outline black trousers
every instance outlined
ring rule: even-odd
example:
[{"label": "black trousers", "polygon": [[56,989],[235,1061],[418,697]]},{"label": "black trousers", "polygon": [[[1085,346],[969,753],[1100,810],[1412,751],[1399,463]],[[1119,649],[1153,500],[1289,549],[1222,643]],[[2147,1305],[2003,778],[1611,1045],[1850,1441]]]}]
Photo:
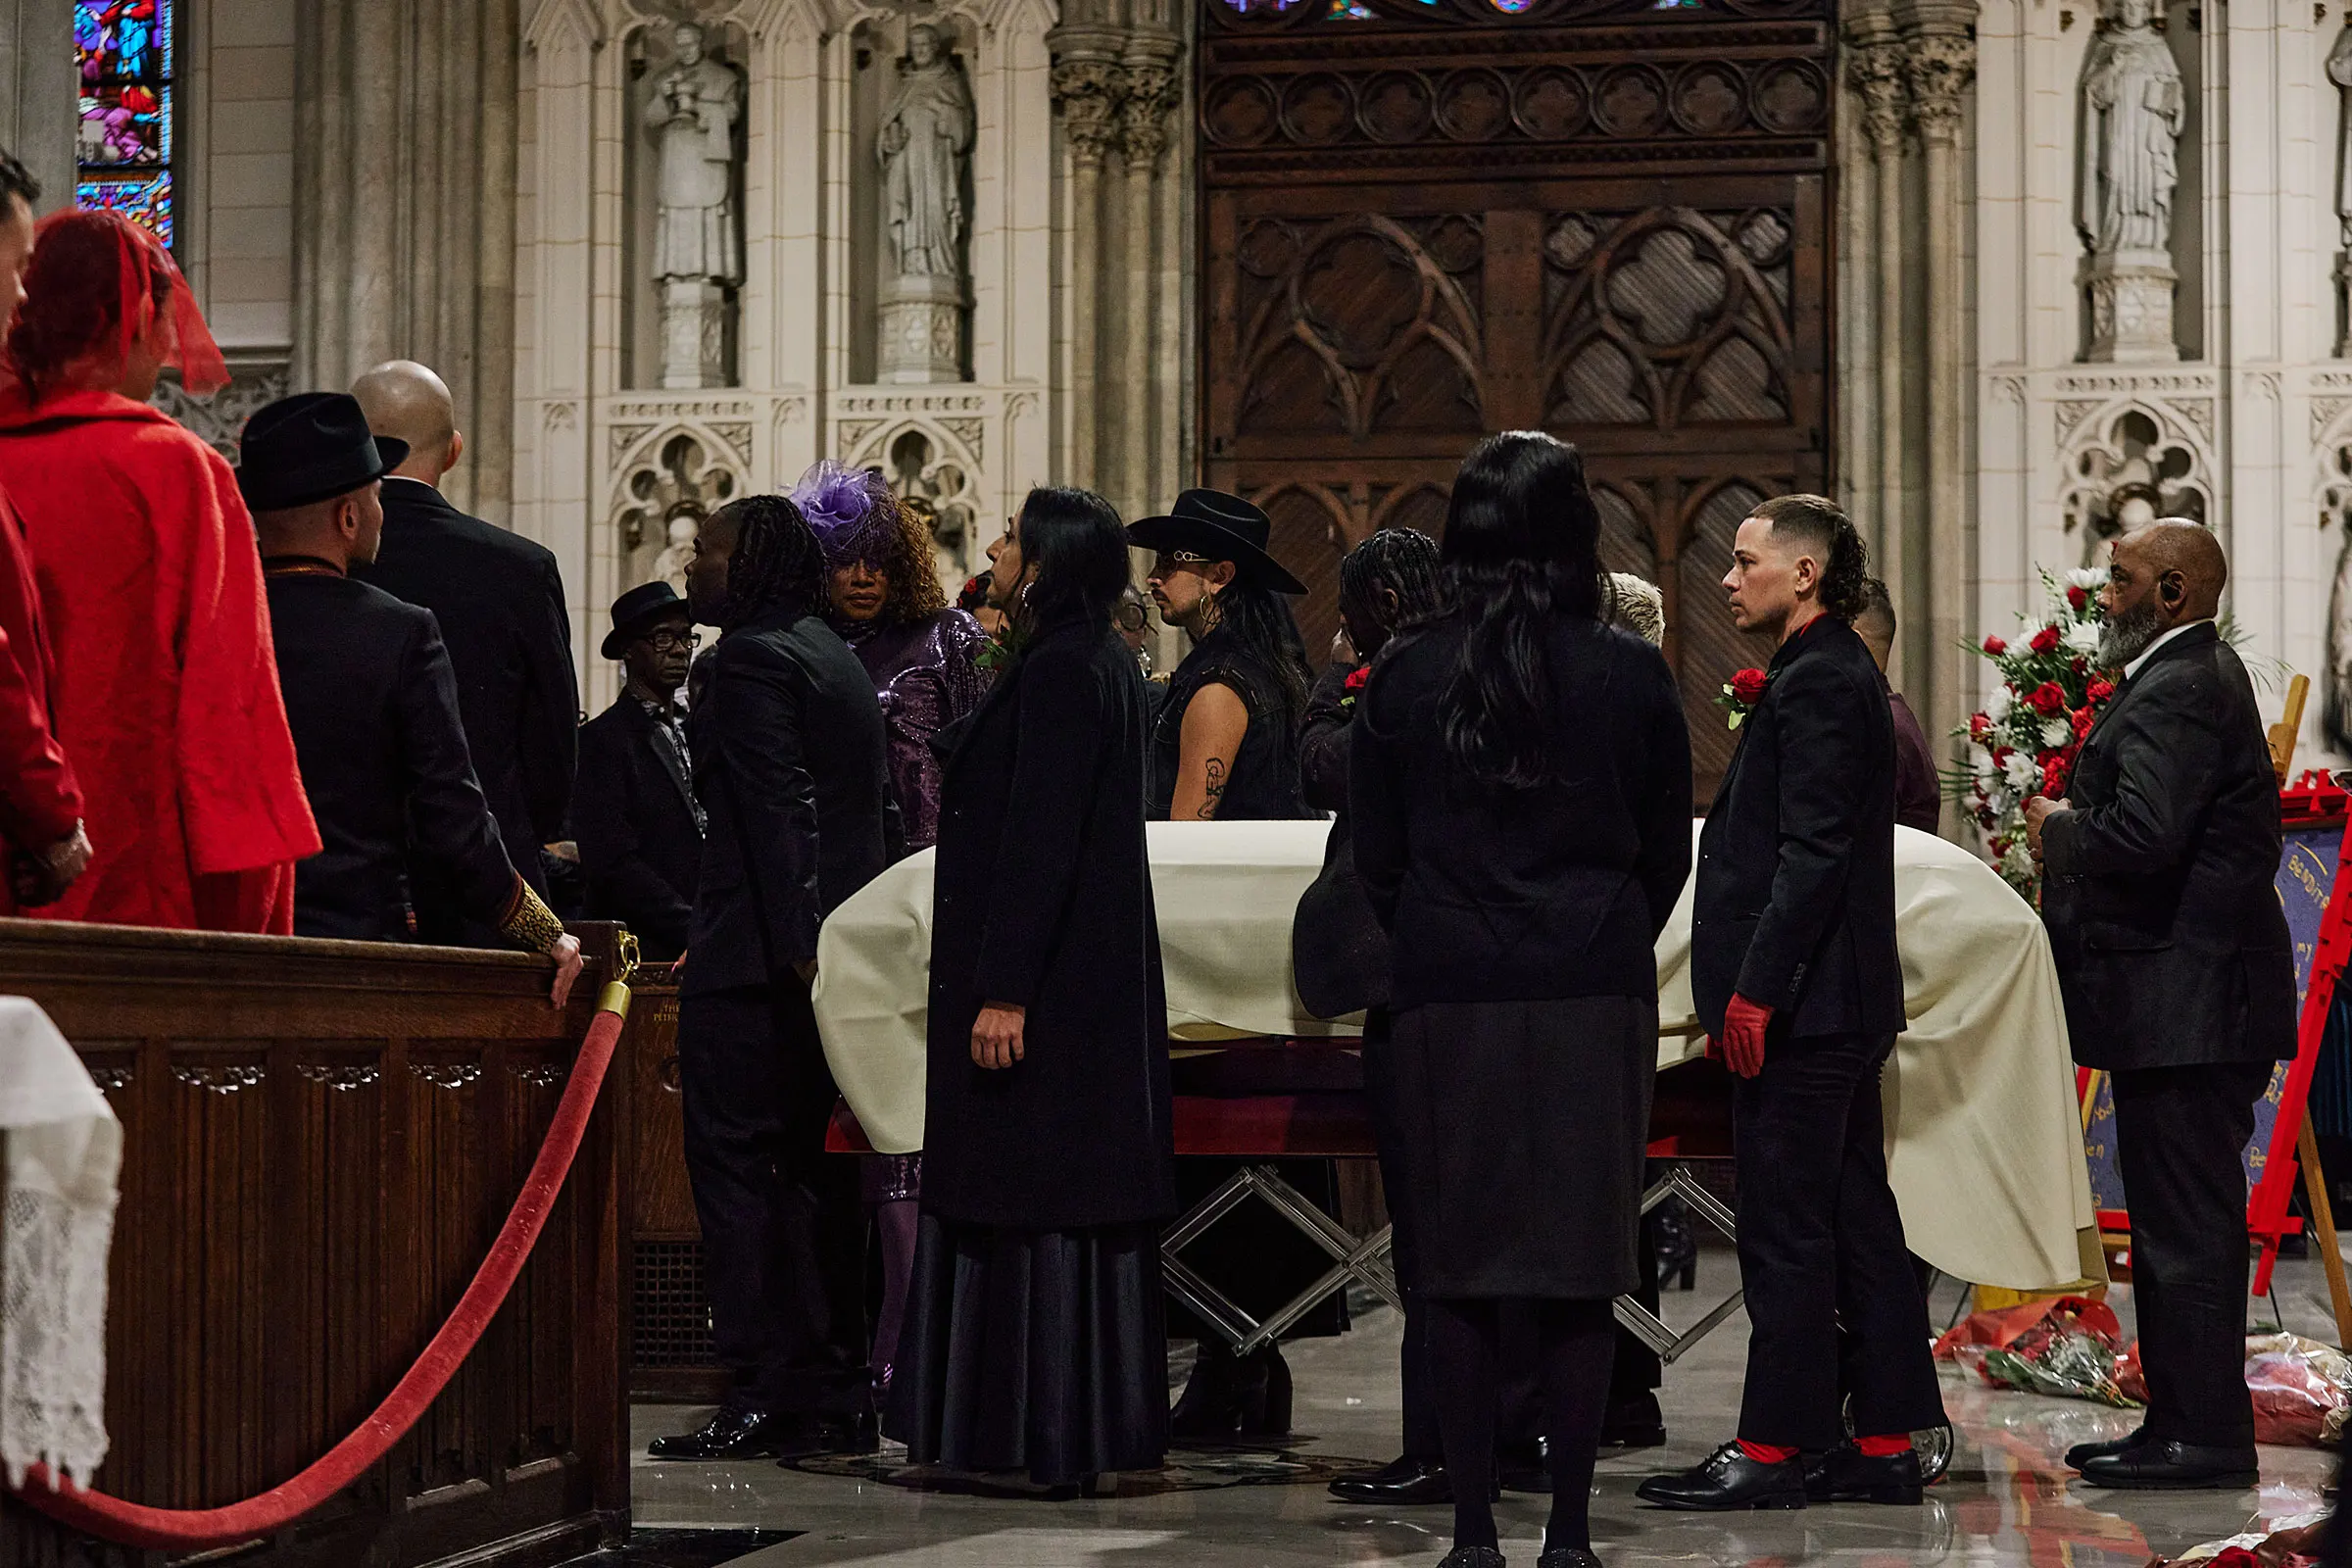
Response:
[{"label": "black trousers", "polygon": [[2119,1162],[2131,1220],[2132,1290],[2150,1401],[2142,1429],[2150,1439],[2251,1449],[2255,1439],[2250,1399],[2244,1381],[2244,1340],[2249,1280],[2246,1178],[2241,1153],[2253,1131],[2255,1101],[2266,1091],[2275,1067],[2267,1062],[2122,1069],[2112,1072]]},{"label": "black trousers", "polygon": [[[1399,1359],[1403,1455],[1435,1464],[1443,1461],[1438,1403],[1431,1365],[1431,1319],[1419,1277],[1419,1227],[1413,1215],[1388,1048],[1390,1017],[1385,1007],[1368,1010],[1361,1060],[1392,1230],[1391,1264],[1404,1306]],[[1496,1367],[1497,1442],[1507,1448],[1531,1447],[1545,1432],[1536,1314],[1532,1303],[1503,1302],[1499,1303],[1500,1343]],[[1612,1405],[1660,1387],[1663,1367],[1655,1351],[1621,1326],[1617,1326],[1609,1396]],[[1656,1237],[1646,1215],[1639,1232],[1643,1280],[1636,1298],[1654,1314],[1658,1309]]]},{"label": "black trousers", "polygon": [[806,985],[794,978],[770,988],[736,989],[682,997],[677,1033],[686,1158],[699,1219],[715,1349],[735,1377],[728,1406],[789,1413],[847,1412],[870,1400],[865,1363],[863,1219],[856,1159],[823,1152],[826,1128],[838,1092],[824,1058]]},{"label": "black trousers", "polygon": [[1775,1034],[1758,1077],[1733,1080],[1739,1201],[1738,1246],[1751,1334],[1738,1436],[1756,1443],[1822,1450],[1843,1441],[1839,1386],[1850,1391],[1855,1433],[1864,1437],[1907,1433],[1945,1423],[1932,1358],[1926,1307],[1886,1176],[1880,1074],[1894,1042],[1891,1036],[1839,1035],[1791,1039]]}]

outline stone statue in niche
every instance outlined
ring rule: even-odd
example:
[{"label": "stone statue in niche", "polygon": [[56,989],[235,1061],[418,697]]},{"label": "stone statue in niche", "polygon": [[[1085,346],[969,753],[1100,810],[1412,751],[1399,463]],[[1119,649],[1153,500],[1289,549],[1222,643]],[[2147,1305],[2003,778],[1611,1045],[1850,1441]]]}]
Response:
[{"label": "stone statue in niche", "polygon": [[883,177],[882,210],[884,268],[879,339],[882,380],[906,384],[959,380],[960,313],[964,304],[963,247],[969,220],[962,188],[976,128],[972,96],[948,35],[931,23],[915,23],[907,31],[907,53],[877,131],[876,152]]},{"label": "stone statue in niche", "polygon": [[2344,331],[2336,352],[2339,358],[2352,358],[2352,24],[2348,24],[2338,38],[2327,62],[2328,76],[2339,89],[2341,112],[2339,123],[2338,184],[2335,207],[2339,217],[2341,245],[2336,270]]},{"label": "stone statue in niche", "polygon": [[2093,323],[2088,360],[2122,363],[2169,362],[2180,358],[2173,332],[2174,272],[2170,252],[2174,199],[2178,181],[2177,148],[2188,107],[2183,80],[2169,46],[2153,24],[2152,0],[2106,0],[2101,30],[2086,55],[2082,85],[2082,130],[2077,223],[2090,256],[2084,272]]},{"label": "stone statue in niche", "polygon": [[644,123],[656,134],[660,149],[655,186],[658,210],[653,273],[662,295],[662,385],[666,389],[725,385],[726,315],[729,291],[743,279],[741,234],[735,204],[735,132],[743,111],[743,83],[736,70],[710,57],[702,26],[682,21],[671,29],[673,64],[654,75],[643,113]]},{"label": "stone statue in niche", "polygon": [[686,573],[694,559],[702,514],[699,509],[689,504],[682,503],[673,507],[666,520],[664,547],[656,559],[652,580],[665,580],[682,594],[685,590]]}]

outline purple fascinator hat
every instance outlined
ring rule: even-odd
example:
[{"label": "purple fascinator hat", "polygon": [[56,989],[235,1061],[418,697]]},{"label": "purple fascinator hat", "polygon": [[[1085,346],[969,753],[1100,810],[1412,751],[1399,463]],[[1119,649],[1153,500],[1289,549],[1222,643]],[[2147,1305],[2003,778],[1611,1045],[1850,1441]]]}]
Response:
[{"label": "purple fascinator hat", "polygon": [[876,469],[854,469],[830,459],[821,459],[804,473],[789,495],[814,534],[830,566],[841,567],[855,563],[879,564],[888,557],[899,524],[894,497]]}]

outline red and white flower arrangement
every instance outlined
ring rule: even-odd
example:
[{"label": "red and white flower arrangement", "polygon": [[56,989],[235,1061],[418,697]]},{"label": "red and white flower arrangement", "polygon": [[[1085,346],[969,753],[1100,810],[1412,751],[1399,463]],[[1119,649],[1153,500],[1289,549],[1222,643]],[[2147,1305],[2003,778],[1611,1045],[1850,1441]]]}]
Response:
[{"label": "red and white flower arrangement", "polygon": [[2116,674],[2096,667],[2100,618],[2095,599],[2108,574],[2100,568],[2077,568],[2060,578],[2040,573],[2049,604],[2037,626],[2017,642],[1990,635],[1975,650],[1998,669],[2002,684],[1957,733],[1968,741],[1965,765],[1947,778],[1947,790],[1961,802],[1982,830],[1995,869],[2025,898],[2034,899],[2039,877],[2027,847],[2023,806],[2034,794],[2062,798],[2083,740],[2116,688]]}]

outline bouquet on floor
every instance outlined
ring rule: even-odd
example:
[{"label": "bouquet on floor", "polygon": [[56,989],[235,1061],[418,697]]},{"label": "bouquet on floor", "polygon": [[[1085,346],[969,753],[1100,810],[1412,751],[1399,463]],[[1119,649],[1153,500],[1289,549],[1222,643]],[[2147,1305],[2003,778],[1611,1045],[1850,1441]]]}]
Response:
[{"label": "bouquet on floor", "polygon": [[2118,1372],[2124,1345],[2118,1316],[2102,1301],[2080,1296],[2062,1296],[1976,1312],[1937,1340],[1934,1352],[1938,1359],[1951,1359],[1991,1387],[2089,1400],[2125,1407],[2140,1402],[2122,1388]]},{"label": "bouquet on floor", "polygon": [[2114,673],[2096,668],[2100,618],[2094,597],[2108,574],[2099,568],[2077,568],[2061,578],[2040,572],[2047,603],[2039,623],[2014,641],[1990,634],[1975,650],[1998,670],[2002,684],[1957,733],[1968,742],[1966,764],[1945,776],[1946,792],[1961,803],[1983,833],[1995,870],[2025,898],[2034,900],[2039,875],[2027,847],[2023,806],[2034,795],[2063,798],[2082,743],[2117,687]]}]

